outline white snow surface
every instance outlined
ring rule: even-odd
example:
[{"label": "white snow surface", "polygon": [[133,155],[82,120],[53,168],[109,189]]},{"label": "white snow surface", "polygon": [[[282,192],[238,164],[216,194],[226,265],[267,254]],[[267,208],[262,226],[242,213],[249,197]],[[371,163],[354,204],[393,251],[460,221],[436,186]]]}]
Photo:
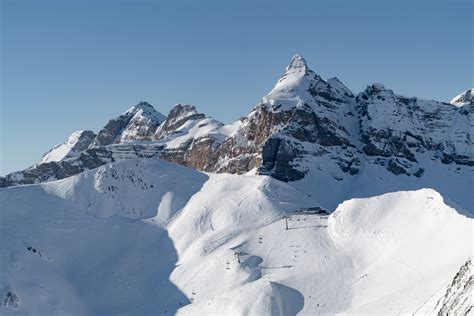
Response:
[{"label": "white snow surface", "polygon": [[168,149],[177,148],[189,141],[194,139],[198,139],[202,137],[211,137],[220,142],[224,141],[226,137],[232,134],[239,126],[240,121],[226,125],[210,117],[206,117],[201,119],[193,119],[186,122],[174,131],[174,133],[167,135],[158,141],[160,144],[164,144]]},{"label": "white snow surface", "polygon": [[350,257],[355,279],[350,309],[345,312],[357,314],[406,314],[416,312],[419,307],[442,287],[451,282],[457,271],[473,253],[473,220],[460,215],[456,210],[446,205],[441,195],[430,188],[416,191],[391,193],[368,199],[354,199],[342,203],[329,219],[329,232],[342,251]]},{"label": "white snow surface", "polygon": [[[473,220],[462,215],[446,204],[440,194],[430,189],[391,193],[369,198],[349,200],[341,204],[331,216],[294,214],[301,207],[317,206],[318,202],[294,187],[266,176],[251,175],[209,174],[157,160],[147,159],[116,162],[60,181],[0,189],[0,304],[10,292],[16,296],[15,304],[3,304],[0,308],[1,315],[188,315],[205,314],[238,315],[397,314],[414,313],[450,282],[461,265],[473,254],[472,239]],[[289,215],[289,230],[285,230],[285,215]]]},{"label": "white snow surface", "polygon": [[73,150],[73,149],[79,140],[84,131],[76,131],[71,134],[67,140],[63,143],[55,146],[51,150],[44,154],[40,163],[44,163],[54,161],[60,161],[66,158],[73,157],[79,153]]}]

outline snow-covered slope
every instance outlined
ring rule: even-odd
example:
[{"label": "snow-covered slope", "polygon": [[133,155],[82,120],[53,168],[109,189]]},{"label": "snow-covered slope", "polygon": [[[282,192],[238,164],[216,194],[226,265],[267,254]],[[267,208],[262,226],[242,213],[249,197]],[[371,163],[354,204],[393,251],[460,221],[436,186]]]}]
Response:
[{"label": "snow-covered slope", "polygon": [[[168,315],[176,312],[181,315],[210,314],[243,315],[305,315],[351,313],[395,314],[416,312],[452,280],[459,269],[473,253],[472,242],[473,221],[444,203],[442,196],[430,189],[393,193],[371,198],[351,200],[340,205],[331,217],[295,212],[301,208],[318,206],[318,202],[293,186],[264,175],[208,174],[153,159],[118,161],[59,181],[0,189],[0,267],[0,313],[7,315],[36,314],[59,315]],[[289,216],[286,230],[284,216]]]},{"label": "snow-covered slope", "polygon": [[59,161],[77,156],[80,152],[88,148],[96,136],[92,131],[86,130],[84,131],[77,131],[73,133],[69,136],[68,140],[61,144],[54,147],[43,155],[41,163],[44,163],[54,161]]},{"label": "snow-covered slope", "polygon": [[108,315],[126,314],[133,315],[149,315],[166,310],[173,312],[180,301],[184,304],[189,300],[168,278],[175,265],[177,258],[173,244],[164,228],[151,222],[133,219],[137,217],[157,215],[164,220],[182,207],[207,179],[205,175],[193,170],[156,161],[149,160],[143,162],[131,161],[99,169],[59,181],[39,185],[15,187],[0,190],[1,215],[0,230],[0,293],[1,298],[16,296],[16,302],[0,308],[0,315]]},{"label": "snow-covered slope", "polygon": [[442,287],[451,281],[458,270],[474,252],[472,236],[473,220],[460,215],[456,210],[445,204],[441,195],[430,188],[417,191],[392,193],[369,199],[355,199],[342,203],[332,215],[329,221],[329,231],[341,250],[351,258],[354,275],[353,295],[350,308],[347,312],[359,314],[407,314],[415,311]]}]

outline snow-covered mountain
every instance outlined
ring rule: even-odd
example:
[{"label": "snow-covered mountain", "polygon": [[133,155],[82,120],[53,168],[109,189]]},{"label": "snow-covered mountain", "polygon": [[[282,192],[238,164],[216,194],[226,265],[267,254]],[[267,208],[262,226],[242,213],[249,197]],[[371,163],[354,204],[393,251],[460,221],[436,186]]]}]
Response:
[{"label": "snow-covered mountain", "polygon": [[[327,208],[334,208],[343,200],[354,197],[365,197],[392,191],[431,187],[435,188],[465,208],[472,210],[472,199],[466,190],[473,185],[474,148],[472,143],[474,126],[472,98],[469,90],[454,99],[453,104],[464,103],[461,107],[446,103],[401,96],[380,84],[372,84],[356,96],[337,78],[324,79],[309,68],[302,56],[295,55],[274,88],[253,108],[249,115],[232,124],[226,125],[206,116],[190,105],[175,105],[166,118],[157,112],[148,103],[142,102],[117,118],[109,121],[85,151],[60,162],[50,161],[0,178],[0,186],[43,182],[66,177],[115,161],[140,157],[161,159],[206,171],[242,174],[254,170],[259,174],[265,174],[284,181],[311,182],[314,178],[324,180],[325,186],[316,185],[310,194],[315,194]],[[336,192],[328,196],[324,191],[329,186]],[[369,184],[374,180],[378,181],[377,187]],[[451,183],[460,183],[455,188]]]},{"label": "snow-covered mountain", "polygon": [[474,186],[473,117],[474,107],[470,104],[459,107],[446,103],[401,96],[379,84],[373,84],[356,96],[337,78],[325,80],[311,70],[301,56],[295,55],[274,88],[254,107],[249,115],[229,125],[225,125],[199,112],[191,105],[175,105],[166,118],[147,103],[141,102],[117,118],[109,121],[85,150],[66,156],[60,161],[49,161],[0,178],[0,186],[34,183],[64,178],[115,161],[138,158],[157,158],[205,171],[241,174],[251,171],[285,181],[294,181],[296,186],[319,201],[324,208],[333,209],[342,201],[355,197],[367,197],[400,190],[412,190],[427,187],[434,188],[469,213],[474,211],[472,195],[468,192]]},{"label": "snow-covered mountain", "polygon": [[401,96],[377,82],[356,95],[337,78],[325,79],[310,69],[303,57],[295,55],[274,87],[253,108],[248,115],[229,125],[202,114],[193,105],[175,105],[165,117],[144,101],[109,122],[96,134],[91,131],[74,132],[66,142],[48,151],[39,164],[0,178],[0,315],[14,315],[252,315],[415,314],[463,315],[473,313],[473,244],[474,130],[472,88],[448,103]]},{"label": "snow-covered mountain", "polygon": [[472,106],[474,103],[474,87],[463,92],[452,99],[450,103],[458,107],[465,106]]},{"label": "snow-covered mountain", "polygon": [[118,117],[109,121],[97,135],[90,147],[104,146],[116,143],[120,143],[134,141],[151,140],[156,130],[165,119],[164,115],[156,111],[153,106],[146,102],[141,102]]},{"label": "snow-covered mountain", "polygon": [[[247,174],[243,175],[206,173],[155,159],[129,159],[105,165],[62,180],[0,189],[1,218],[0,227],[0,314],[5,315],[193,315],[201,314],[238,315],[396,314],[424,314],[423,310],[464,313],[469,306],[462,300],[470,294],[463,290],[473,277],[467,261],[473,254],[472,233],[473,221],[446,204],[442,196],[432,189],[392,193],[370,198],[345,201],[329,217],[299,210],[318,206],[318,201],[296,188],[293,182],[286,183],[264,175]],[[428,306],[426,302],[441,300],[440,305]]]}]

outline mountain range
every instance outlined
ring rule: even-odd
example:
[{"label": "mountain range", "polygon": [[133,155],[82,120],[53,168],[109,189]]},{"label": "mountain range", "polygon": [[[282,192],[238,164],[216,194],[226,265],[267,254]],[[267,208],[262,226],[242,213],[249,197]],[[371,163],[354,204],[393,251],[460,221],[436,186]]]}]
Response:
[{"label": "mountain range", "polygon": [[[372,84],[356,96],[337,78],[324,79],[308,68],[306,61],[299,55],[295,55],[274,88],[253,108],[250,114],[231,124],[226,125],[199,112],[191,105],[175,105],[166,116],[158,112],[148,102],[141,102],[116,118],[109,120],[101,131],[82,131],[73,133],[65,143],[54,147],[44,155],[40,163],[29,168],[0,178],[0,187],[22,184],[29,184],[60,179],[122,159],[141,158],[157,158],[207,172],[242,174],[254,170],[258,174],[267,175],[282,181],[310,182],[315,179],[325,186],[313,192],[327,208],[334,208],[342,201],[352,197],[364,197],[396,190],[432,187],[445,194],[456,203],[472,211],[472,200],[467,191],[473,184],[474,149],[472,141],[474,137],[474,111],[472,89],[467,90],[448,103],[401,96],[380,84]],[[328,186],[334,188],[335,193],[328,199],[324,191]],[[374,181],[373,187],[355,187],[354,183],[366,183]]]},{"label": "mountain range", "polygon": [[402,96],[376,82],[357,95],[336,78],[324,79],[309,68],[303,56],[295,55],[274,87],[253,108],[249,114],[227,125],[201,113],[192,105],[175,105],[165,117],[147,102],[141,102],[106,123],[100,131],[79,130],[44,154],[33,167],[0,177],[1,234],[0,313],[5,314],[77,315],[226,314],[273,315],[358,314],[472,314],[473,251],[472,236],[474,208],[472,189],[474,185],[474,89],[466,90],[449,103]]}]

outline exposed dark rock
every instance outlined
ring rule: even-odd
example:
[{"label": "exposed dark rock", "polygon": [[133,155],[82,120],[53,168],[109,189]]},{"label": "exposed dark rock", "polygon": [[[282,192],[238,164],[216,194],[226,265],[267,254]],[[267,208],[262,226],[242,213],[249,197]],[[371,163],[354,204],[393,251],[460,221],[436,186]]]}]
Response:
[{"label": "exposed dark rock", "polygon": [[287,140],[271,139],[264,144],[264,152],[262,152],[262,165],[259,169],[259,174],[267,174],[277,179],[285,182],[299,180],[307,173],[294,165],[294,160],[302,155],[302,151],[298,147],[298,145]]},{"label": "exposed dark rock", "polygon": [[394,159],[390,159],[388,163],[387,170],[391,172],[396,175],[407,174],[407,171],[397,163]]},{"label": "exposed dark rock", "polygon": [[3,296],[1,302],[1,306],[7,308],[11,309],[15,309],[19,306],[20,302],[20,301],[18,297],[15,293],[10,290],[8,290]]},{"label": "exposed dark rock", "polygon": [[434,313],[440,316],[455,315],[470,315],[474,310],[472,299],[472,294],[474,291],[474,266],[473,259],[471,256],[461,267],[450,284],[447,287],[445,292],[441,298],[440,298],[435,307]]},{"label": "exposed dark rock", "polygon": [[419,168],[413,175],[417,177],[421,177],[424,173],[425,169],[424,171],[424,168]]}]

